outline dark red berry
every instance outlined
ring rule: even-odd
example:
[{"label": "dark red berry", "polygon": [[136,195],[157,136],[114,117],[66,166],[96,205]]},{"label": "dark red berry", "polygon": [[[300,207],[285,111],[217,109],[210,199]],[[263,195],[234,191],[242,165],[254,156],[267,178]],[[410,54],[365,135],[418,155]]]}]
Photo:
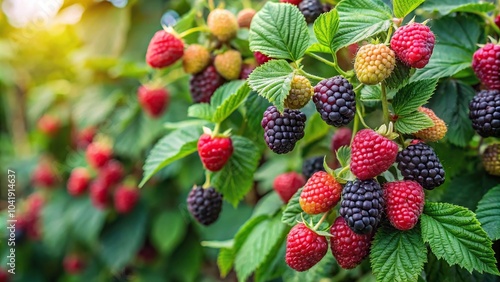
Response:
[{"label": "dark red berry", "polygon": [[216,89],[222,85],[225,81],[223,77],[219,75],[214,66],[210,64],[206,69],[199,73],[192,76],[190,80],[190,92],[194,102],[197,103],[209,103],[212,96]]},{"label": "dark red berry", "polygon": [[306,271],[318,263],[325,255],[328,249],[328,244],[326,238],[317,234],[302,223],[299,223],[291,229],[287,237],[285,262],[293,269],[297,271]]}]

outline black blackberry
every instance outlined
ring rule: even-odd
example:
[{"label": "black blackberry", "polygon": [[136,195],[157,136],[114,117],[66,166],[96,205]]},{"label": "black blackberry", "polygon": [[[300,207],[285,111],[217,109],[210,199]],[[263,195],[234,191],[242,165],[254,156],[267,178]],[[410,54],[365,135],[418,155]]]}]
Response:
[{"label": "black blackberry", "polygon": [[443,184],[445,180],[445,172],[439,158],[431,147],[421,141],[415,140],[405,149],[398,153],[396,161],[398,164],[398,168],[401,172],[405,180],[412,180],[417,182],[424,188],[430,190]]},{"label": "black blackberry", "polygon": [[314,88],[313,102],[315,103],[317,111],[319,112],[322,118],[327,124],[339,127],[347,124],[352,121],[355,115],[356,108],[355,93],[353,90],[353,86],[346,79],[341,76],[336,76],[331,78],[322,80]]},{"label": "black blackberry", "polygon": [[363,180],[355,179],[357,180],[347,182],[342,192],[342,198],[340,211],[340,215],[344,217],[349,227],[355,232],[359,234],[367,234],[373,232],[380,220],[382,215],[384,203],[383,194],[380,184],[374,179]]},{"label": "black blackberry", "polygon": [[316,172],[321,171],[325,171],[325,169],[323,165],[324,161],[324,157],[322,156],[315,156],[317,157],[312,157],[307,159],[303,162],[302,169],[302,174],[308,179]]},{"label": "black blackberry", "polygon": [[469,104],[469,118],[471,119],[473,127],[478,134],[484,137],[500,137],[500,91],[496,90],[482,90],[476,94]]},{"label": "black blackberry", "polygon": [[222,195],[218,192],[212,187],[205,189],[200,186],[195,186],[190,192],[187,199],[188,207],[189,211],[197,221],[204,225],[209,225],[216,221],[218,218],[222,208]]},{"label": "black blackberry", "polygon": [[192,76],[190,80],[190,91],[192,98],[195,103],[209,103],[211,97],[218,87],[222,85],[225,81],[223,77],[218,74],[214,66],[210,64],[206,69],[199,73]]},{"label": "black blackberry", "polygon": [[304,137],[304,130],[306,118],[305,114],[304,114],[298,110],[285,109],[281,115],[275,106],[269,106],[264,113],[261,125],[264,129],[264,136],[267,146],[274,152],[278,154],[283,154],[292,151],[297,141]]},{"label": "black blackberry", "polygon": [[323,6],[320,1],[316,0],[304,0],[298,5],[299,9],[304,16],[306,20],[307,23],[313,23],[323,12]]}]

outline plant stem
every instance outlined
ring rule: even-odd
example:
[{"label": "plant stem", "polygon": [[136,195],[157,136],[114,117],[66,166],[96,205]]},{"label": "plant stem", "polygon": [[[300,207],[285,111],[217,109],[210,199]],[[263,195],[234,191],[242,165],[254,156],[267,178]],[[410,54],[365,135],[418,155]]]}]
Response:
[{"label": "plant stem", "polygon": [[329,213],[330,212],[325,212],[321,218],[318,222],[313,228],[315,230],[317,230],[319,227],[324,221],[327,217]]},{"label": "plant stem", "polygon": [[309,78],[321,81],[321,80],[325,79],[325,78],[310,74],[301,69],[298,69],[298,72],[303,75]]},{"label": "plant stem", "polygon": [[332,62],[316,54],[312,53],[307,53],[309,56],[319,61],[324,63],[329,66],[333,67],[339,74],[345,77],[347,76],[347,73],[340,68],[336,61],[336,56],[333,56],[334,62]]},{"label": "plant stem", "polygon": [[211,172],[207,170],[205,172],[206,180],[202,187],[205,189],[209,188],[211,184]]},{"label": "plant stem", "polygon": [[215,135],[219,134],[220,128],[220,123],[216,123],[213,131],[212,132],[212,136],[217,136]]},{"label": "plant stem", "polygon": [[209,31],[207,27],[208,26],[197,26],[199,27],[194,27],[187,30],[179,34],[179,37],[182,38],[186,37],[186,36],[196,32],[205,32]]},{"label": "plant stem", "polygon": [[390,119],[389,118],[389,113],[387,97],[385,82],[384,84],[382,81],[381,86],[381,98],[382,106],[384,121],[385,124],[388,124]]},{"label": "plant stem", "polygon": [[359,129],[360,118],[360,114],[358,110],[356,110],[353,126],[352,133],[351,142],[350,142],[351,144],[354,138],[354,137]]},{"label": "plant stem", "polygon": [[365,128],[370,128],[365,122],[362,114],[360,110],[358,109],[357,108],[356,112],[362,124]]},{"label": "plant stem", "polygon": [[386,39],[384,43],[384,44],[388,45],[386,44],[389,44],[390,40],[393,30],[393,27],[392,24],[389,28]]},{"label": "plant stem", "polygon": [[214,1],[212,0],[208,0],[208,6],[210,11],[213,11],[215,8]]}]

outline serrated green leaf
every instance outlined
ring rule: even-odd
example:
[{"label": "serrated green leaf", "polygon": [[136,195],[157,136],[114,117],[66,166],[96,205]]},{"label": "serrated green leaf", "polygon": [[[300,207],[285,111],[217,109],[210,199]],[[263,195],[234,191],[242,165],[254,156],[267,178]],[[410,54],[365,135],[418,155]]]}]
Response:
[{"label": "serrated green leaf", "polygon": [[427,79],[434,79],[451,76],[471,66],[473,54],[477,48],[477,43],[481,34],[481,26],[475,19],[462,15],[454,17],[446,17],[433,21],[431,28],[436,37],[436,44],[434,48],[433,53],[427,66],[422,69],[418,69],[412,77],[411,81]]},{"label": "serrated green leaf", "polygon": [[480,3],[469,3],[455,8],[450,11],[450,13],[458,12],[473,13],[487,13],[494,10],[495,8],[495,4],[491,3],[484,2]]},{"label": "serrated green leaf", "polygon": [[447,203],[441,203],[427,202],[424,207],[424,212],[421,217],[422,239],[429,244],[432,251],[438,258],[443,258],[451,265],[457,264],[471,272],[476,269],[479,272],[486,272],[500,276],[500,273],[496,267],[496,261],[492,247],[492,243],[483,229],[482,229],[473,212],[465,208]]},{"label": "serrated green leaf", "polygon": [[237,254],[235,261],[235,268],[239,281],[246,281],[249,276],[265,261],[268,256],[275,255],[271,252],[276,245],[281,243],[284,239],[288,230],[287,226],[281,222],[279,216],[277,216],[272,219],[264,221],[257,225],[252,231]]},{"label": "serrated green leaf", "polygon": [[384,81],[387,87],[394,89],[399,89],[405,85],[408,82],[411,69],[411,68],[403,63],[399,60],[396,60],[396,65],[390,76],[386,79]]},{"label": "serrated green leaf", "polygon": [[202,133],[202,129],[199,127],[184,127],[173,132],[167,135],[160,140],[156,144],[149,154],[143,167],[144,173],[143,179],[139,185],[141,187],[157,172],[169,164],[190,154],[196,152],[198,140]]},{"label": "serrated green leaf", "polygon": [[300,188],[292,197],[289,201],[284,211],[283,210],[281,221],[291,226],[297,225],[297,221],[301,219],[300,213],[301,214],[303,212],[300,205],[299,201],[300,195],[303,189],[304,188]]},{"label": "serrated green leaf", "polygon": [[322,138],[327,135],[331,127],[326,124],[322,119],[319,113],[315,112],[311,115],[313,116],[309,118],[307,126],[305,128],[305,132],[304,137],[301,142],[300,145],[304,147]]},{"label": "serrated green leaf", "polygon": [[424,129],[434,126],[434,124],[430,117],[425,114],[421,112],[416,111],[406,116],[398,118],[395,124],[395,129],[399,132],[403,134],[411,134]]},{"label": "serrated green leaf", "polygon": [[350,164],[351,156],[351,148],[347,146],[343,146],[339,148],[336,153],[337,159],[342,167],[345,167],[349,165]]},{"label": "serrated green leaf", "polygon": [[220,250],[217,261],[218,266],[222,277],[226,276],[232,268],[236,255],[247,238],[255,227],[256,226],[263,221],[269,219],[269,215],[261,215],[259,216],[253,217],[246,222],[238,231],[235,236],[233,243],[233,247],[229,249],[230,248],[224,248]]},{"label": "serrated green leaf", "polygon": [[326,53],[330,54],[331,53],[331,49],[328,47],[321,44],[317,42],[316,42],[311,45],[310,45],[306,51],[306,53],[316,53],[314,52],[322,53]]},{"label": "serrated green leaf", "polygon": [[414,10],[425,1],[423,0],[393,0],[393,5],[394,13],[397,18],[403,18]]},{"label": "serrated green leaf", "polygon": [[184,222],[182,214],[177,211],[163,211],[156,216],[153,223],[151,234],[151,238],[157,249],[164,254],[168,254],[181,242],[184,237],[187,225]]},{"label": "serrated green leaf", "polygon": [[220,171],[214,173],[212,177],[212,183],[214,187],[224,195],[224,199],[236,207],[238,203],[251,188],[253,184],[253,176],[258,164],[260,157],[259,151],[252,141],[240,136],[233,136],[231,137],[234,149],[232,156]]},{"label": "serrated green leaf", "polygon": [[426,0],[424,4],[420,8],[426,11],[431,12],[437,11],[442,15],[446,15],[450,13],[457,12],[489,12],[495,8],[494,4],[486,2],[481,2],[477,0]]},{"label": "serrated green leaf", "polygon": [[450,79],[442,82],[438,86],[435,93],[429,103],[429,107],[432,108],[436,115],[442,119],[447,125],[448,131],[446,135],[449,142],[455,145],[462,147],[466,147],[473,137],[475,133],[471,125],[471,122],[468,116],[469,112],[469,103],[475,94],[475,90],[470,86],[459,81]]},{"label": "serrated green leaf", "polygon": [[206,103],[198,103],[191,105],[188,109],[188,116],[200,119],[203,119],[207,121],[213,122],[214,110],[212,106],[210,104]]},{"label": "serrated green leaf", "polygon": [[390,27],[392,18],[392,11],[382,0],[343,0],[336,6],[339,16],[340,22],[339,29],[335,37],[335,40],[332,45],[332,48],[336,51],[341,48],[368,38],[385,31]]},{"label": "serrated green leaf", "polygon": [[377,281],[417,281],[418,277],[422,270],[424,264],[427,260],[427,249],[421,237],[418,227],[412,229],[407,231],[400,231],[391,226],[385,225],[377,230],[371,249],[370,258],[373,271],[377,278]]},{"label": "serrated green leaf", "polygon": [[264,132],[261,125],[262,115],[267,108],[267,107],[271,105],[266,99],[261,96],[259,96],[257,92],[251,91],[247,97],[244,103],[244,115],[247,126],[245,131],[249,134],[245,136],[256,142],[261,142],[265,147],[264,140],[262,137]]},{"label": "serrated green leaf", "polygon": [[277,107],[279,111],[283,111],[284,107],[284,101],[290,90],[294,70],[285,60],[272,60],[257,68],[250,74],[248,82],[255,91]]},{"label": "serrated green leaf", "polygon": [[436,87],[437,81],[436,79],[429,79],[425,80],[413,82],[405,86],[399,90],[394,98],[392,103],[394,110],[395,114],[402,117],[412,114],[421,106],[427,103],[427,102],[433,94]]},{"label": "serrated green leaf", "polygon": [[314,23],[313,27],[316,38],[320,44],[329,48],[332,48],[335,36],[339,28],[339,18],[338,13],[336,9],[332,9],[331,11],[322,14],[318,17]]},{"label": "serrated green leaf", "polygon": [[306,22],[304,17],[295,5],[285,5],[278,3],[267,2],[261,10],[256,14],[252,20],[249,34],[250,50],[254,52],[259,51],[273,58],[282,59],[287,59],[296,61],[303,56],[309,44],[310,39]]},{"label": "serrated green leaf", "polygon": [[491,240],[496,240],[500,239],[500,185],[497,185],[489,190],[483,197],[479,203],[476,211],[477,217],[483,228],[488,234],[488,235]]}]

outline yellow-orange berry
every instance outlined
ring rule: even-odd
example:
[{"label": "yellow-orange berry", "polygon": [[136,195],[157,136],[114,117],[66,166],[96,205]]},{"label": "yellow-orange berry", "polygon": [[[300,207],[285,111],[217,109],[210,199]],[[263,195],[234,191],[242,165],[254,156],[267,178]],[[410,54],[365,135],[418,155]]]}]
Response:
[{"label": "yellow-orange berry", "polygon": [[432,110],[421,106],[418,110],[423,113],[427,115],[433,122],[434,126],[421,130],[413,134],[418,138],[430,142],[435,142],[443,139],[447,132],[447,127],[444,121],[437,116],[435,114]]},{"label": "yellow-orange berry", "polygon": [[219,40],[224,42],[229,40],[235,37],[238,29],[238,23],[236,18],[234,14],[227,10],[223,9],[215,9],[208,15],[207,22],[208,27],[211,33]]},{"label": "yellow-orange berry", "polygon": [[314,93],[314,89],[311,84],[309,80],[305,77],[300,75],[295,75],[292,80],[291,84],[291,88],[284,102],[285,107],[292,109],[299,109],[305,106],[309,102],[311,98]]},{"label": "yellow-orange berry", "polygon": [[390,76],[395,66],[396,61],[395,54],[390,48],[383,44],[368,44],[361,47],[356,54],[354,69],[358,79],[362,84],[373,85],[378,84]]},{"label": "yellow-orange berry", "polygon": [[185,72],[191,74],[195,74],[200,72],[206,68],[210,62],[210,52],[206,48],[202,46],[197,44],[193,44],[188,47],[184,52],[183,59],[183,67]]}]

